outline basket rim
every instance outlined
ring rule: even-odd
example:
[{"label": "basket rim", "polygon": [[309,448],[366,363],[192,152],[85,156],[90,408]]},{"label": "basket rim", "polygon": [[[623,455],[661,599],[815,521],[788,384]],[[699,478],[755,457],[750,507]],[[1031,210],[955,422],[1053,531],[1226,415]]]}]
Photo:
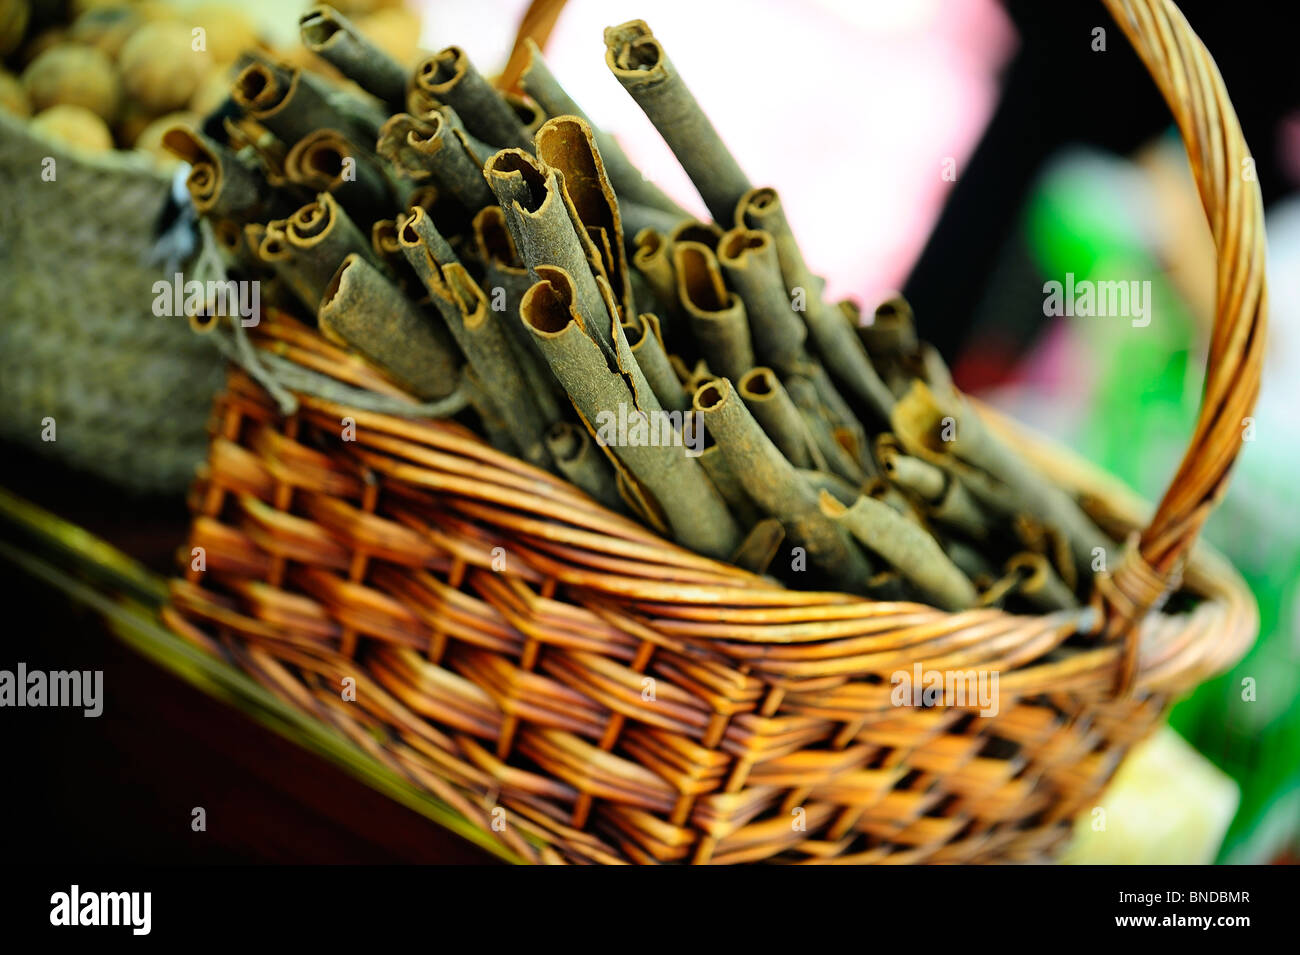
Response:
[{"label": "basket rim", "polygon": [[[697,554],[598,504],[566,481],[496,449],[468,429],[453,422],[411,419],[353,408],[300,393],[299,423],[335,422],[344,414],[356,420],[358,440],[340,451],[364,483],[366,472],[384,476],[390,492],[404,486],[408,497],[423,489],[448,498],[458,518],[490,526],[518,560],[510,571],[526,581],[563,583],[584,605],[628,627],[656,632],[660,641],[689,644],[745,666],[772,685],[799,692],[881,671],[859,661],[831,675],[827,641],[869,638],[869,634],[942,632],[955,642],[969,641],[967,657],[982,646],[1003,648],[979,666],[1003,671],[1002,688],[1019,696],[1066,690],[1107,695],[1124,648],[1120,642],[1062,647],[1069,637],[1089,632],[1097,617],[1091,608],[1040,615],[1015,614],[994,607],[950,613],[920,603],[888,602],[827,591],[793,590],[770,578]],[[1141,625],[1140,667],[1134,687],[1141,692],[1174,692],[1230,666],[1250,644],[1257,626],[1257,608],[1243,578],[1214,547],[1199,541],[1186,567],[1183,589],[1201,599],[1189,612],[1152,611]],[[1056,480],[1102,509],[1101,519],[1130,531],[1139,527],[1147,504],[1123,483],[1053,440],[1038,436],[983,404],[972,402],[983,418]],[[284,419],[266,391],[240,368],[231,367],[225,396],[268,423]],[[281,435],[253,441],[282,477],[302,444]],[[616,551],[630,550],[645,568],[641,576],[591,565],[596,543]],[[913,653],[915,662],[944,670],[945,646],[935,658]],[[470,564],[490,568],[487,552],[456,555]],[[814,647],[822,659],[809,665],[800,650]],[[500,491],[517,491],[514,501],[501,500]],[[450,469],[463,467],[459,480]]]}]

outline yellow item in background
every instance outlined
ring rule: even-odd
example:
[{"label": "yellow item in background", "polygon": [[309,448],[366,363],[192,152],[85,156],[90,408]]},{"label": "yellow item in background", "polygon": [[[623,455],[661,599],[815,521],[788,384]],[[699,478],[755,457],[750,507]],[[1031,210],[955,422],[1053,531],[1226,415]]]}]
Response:
[{"label": "yellow item in background", "polygon": [[1132,750],[1096,806],[1079,813],[1073,840],[1060,861],[1070,864],[1212,864],[1241,797],[1237,784],[1197,752],[1175,731],[1166,726]]}]

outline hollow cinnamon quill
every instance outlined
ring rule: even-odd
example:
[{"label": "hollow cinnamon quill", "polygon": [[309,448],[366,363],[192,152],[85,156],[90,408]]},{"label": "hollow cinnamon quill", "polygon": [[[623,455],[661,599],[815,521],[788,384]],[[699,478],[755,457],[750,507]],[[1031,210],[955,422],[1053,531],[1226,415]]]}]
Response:
[{"label": "hollow cinnamon quill", "polygon": [[696,242],[681,242],[674,247],[674,263],[678,286],[678,300],[689,321],[690,327],[709,366],[715,373],[737,381],[755,364],[746,312],[739,298],[727,289],[714,254],[707,246]]},{"label": "hollow cinnamon quill", "polygon": [[429,401],[445,397],[455,389],[459,380],[460,355],[447,332],[430,316],[422,313],[390,282],[361,256],[353,254],[345,258],[326,290],[318,312],[321,330],[330,338],[352,348],[422,400]]},{"label": "hollow cinnamon quill", "polygon": [[730,381],[719,377],[702,386],[694,395],[694,407],[705,416],[705,424],[746,493],[766,515],[781,521],[792,543],[805,548],[809,561],[839,588],[861,593],[872,573],[870,562],[844,528],[821,512],[816,493],[765,434],[741,401]]},{"label": "hollow cinnamon quill", "polygon": [[506,221],[525,264],[533,271],[543,265],[551,265],[563,270],[574,284],[576,304],[580,314],[589,317],[592,325],[590,332],[612,358],[610,323],[613,317],[609,315],[592,270],[592,259],[596,256],[588,238],[575,227],[576,213],[570,213],[556,170],[542,168],[535,158],[519,148],[499,151],[489,160],[483,172],[506,215]]},{"label": "hollow cinnamon quill", "polygon": [[865,495],[859,497],[849,508],[824,489],[820,494],[819,505],[824,514],[846,526],[856,539],[889,562],[930,602],[941,609],[956,611],[976,606],[979,598],[974,586],[949,558],[932,536],[888,505]]},{"label": "hollow cinnamon quill", "polygon": [[1010,491],[1008,496],[1014,507],[1033,515],[1066,537],[1078,568],[1086,573],[1091,564],[1096,548],[1111,548],[1115,546],[1086,516],[1075,502],[1062,490],[1040,475],[1030,463],[1015,454],[985,428],[979,418],[956,392],[940,396],[918,379],[898,403],[892,416],[893,431],[907,450],[922,457],[949,454],[990,476]]},{"label": "hollow cinnamon quill", "polygon": [[401,110],[405,100],[407,73],[403,66],[361,34],[349,20],[331,6],[317,5],[301,16],[299,22],[301,39],[306,48],[321,56],[364,89],[386,103],[391,110]]},{"label": "hollow cinnamon quill", "polygon": [[644,21],[634,20],[605,30],[606,63],[615,76],[642,109],[671,148],[717,222],[730,222],[738,201],[750,188],[749,182],[704,112],[688,89],[661,45]]},{"label": "hollow cinnamon quill", "polygon": [[895,397],[881,379],[856,333],[821,297],[822,282],[808,270],[775,190],[761,187],[746,193],[733,208],[737,224],[768,232],[773,238],[783,278],[792,301],[797,297],[802,300],[802,315],[819,356],[835,377],[872,409],[882,421],[888,421]]},{"label": "hollow cinnamon quill", "polygon": [[600,265],[624,314],[634,311],[631,294],[620,210],[608,177],[603,159],[596,146],[591,127],[582,119],[571,116],[557,116],[544,123],[535,136],[536,154],[543,163],[560,174],[573,209],[596,250]]},{"label": "hollow cinnamon quill", "polygon": [[415,85],[436,101],[451,106],[464,121],[468,130],[478,139],[498,147],[531,147],[531,139],[518,116],[502,96],[476,69],[462,48],[450,46],[427,58],[416,68]]},{"label": "hollow cinnamon quill", "polygon": [[623,503],[617,488],[615,474],[606,459],[598,450],[586,429],[569,422],[557,422],[546,433],[546,445],[558,468],[565,477],[599,503],[613,511],[623,511]]},{"label": "hollow cinnamon quill", "polygon": [[[592,126],[593,133],[609,174],[610,180],[621,203],[627,201],[660,211],[675,219],[689,217],[687,213],[656,186],[645,178],[614,139]],[[520,79],[521,86],[551,116],[575,116],[590,124],[590,120],[558,82],[550,71],[536,43],[529,37],[526,41],[529,57]],[[629,234],[635,235],[637,230],[629,229]]]},{"label": "hollow cinnamon quill", "polygon": [[[739,545],[742,536],[725,503],[694,457],[688,456],[680,444],[650,444],[653,421],[646,416],[657,407],[652,394],[634,395],[625,377],[611,373],[605,354],[587,330],[592,318],[579,313],[573,280],[561,269],[544,265],[535,268],[540,280],[525,295],[520,311],[555,373],[589,427],[597,428],[611,422],[610,415],[630,423],[626,439],[606,443],[646,490],[677,540],[701,553],[724,559]],[[633,428],[642,428],[644,443],[634,436]]]}]

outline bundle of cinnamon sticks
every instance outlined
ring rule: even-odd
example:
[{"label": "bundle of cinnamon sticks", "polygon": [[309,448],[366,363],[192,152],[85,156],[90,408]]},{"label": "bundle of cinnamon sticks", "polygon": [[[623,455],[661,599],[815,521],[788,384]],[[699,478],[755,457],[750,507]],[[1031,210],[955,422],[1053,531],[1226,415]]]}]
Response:
[{"label": "bundle of cinnamon sticks", "polygon": [[532,45],[516,93],[499,90],[453,45],[408,68],[392,60],[334,9],[320,5],[301,17],[303,42],[352,81],[345,87],[258,54],[246,56],[226,102],[201,134],[179,126],[163,142],[191,165],[188,184],[196,208],[212,222],[230,272],[271,283],[282,301],[421,402],[441,402],[498,447],[566,477],[606,507],[626,511],[691,549],[805,587],[828,587],[883,599],[912,599],[950,610],[994,604],[1039,612],[1075,607],[1096,564],[1115,546],[1071,498],[985,428],[932,348],[918,338],[909,306],[899,297],[881,304],[866,324],[852,304],[827,302],[792,233],[777,191],[750,183],[646,23],[636,20],[605,30],[606,64],[671,147],[704,201],[712,221],[699,221],[643,177],[614,140],[593,127]]}]

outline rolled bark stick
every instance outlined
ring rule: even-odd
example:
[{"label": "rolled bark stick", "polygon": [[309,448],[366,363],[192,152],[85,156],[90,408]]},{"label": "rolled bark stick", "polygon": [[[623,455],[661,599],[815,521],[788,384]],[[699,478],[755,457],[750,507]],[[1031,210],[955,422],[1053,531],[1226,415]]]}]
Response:
[{"label": "rolled bark stick", "polygon": [[674,247],[674,263],[678,286],[678,298],[695,338],[714,373],[738,381],[755,364],[747,318],[740,298],[726,289],[716,257],[707,246],[694,242],[682,242]]},{"label": "rolled bark stick", "polygon": [[251,223],[245,227],[245,237],[257,254],[260,261],[272,266],[280,259],[288,256],[287,241],[284,231],[287,221],[283,219],[272,219],[265,224]]},{"label": "rolled bark stick", "polygon": [[522,263],[506,224],[504,211],[498,206],[486,206],[476,215],[473,224],[475,246],[484,268],[483,287],[488,291],[495,311],[499,299],[504,299],[500,310],[501,320],[521,368],[533,391],[544,419],[548,421],[560,421],[564,416],[563,409],[569,407],[567,395],[542,356],[536,342],[519,317],[519,306],[526,291],[533,283],[527,269]]},{"label": "rolled bark stick", "polygon": [[314,191],[332,193],[355,220],[368,224],[390,212],[396,203],[385,174],[371,153],[359,150],[348,138],[337,130],[324,128],[314,130],[293,144],[285,160],[285,174],[289,180]]},{"label": "rolled bark stick", "polygon": [[573,208],[597,251],[600,263],[623,313],[634,312],[628,275],[628,267],[620,209],[589,125],[586,121],[574,116],[559,116],[546,121],[535,134],[536,155],[546,166],[559,172]]},{"label": "rolled bark stick", "polygon": [[431,158],[435,177],[471,210],[492,202],[492,196],[483,179],[483,164],[496,151],[489,145],[481,142],[470,134],[459,115],[449,106],[441,106],[424,114],[421,118],[429,125],[428,131],[416,129],[407,138],[414,148]]},{"label": "rolled bark stick", "polygon": [[751,528],[764,519],[755,504],[745,491],[741,481],[733,470],[730,462],[706,428],[705,447],[698,460],[712,482],[726,502],[730,511],[734,516],[742,528]]},{"label": "rolled bark stick", "polygon": [[353,349],[421,400],[430,401],[446,397],[458,384],[461,359],[445,328],[411,304],[396,286],[360,256],[353,254],[345,258],[325,292],[318,315],[321,329],[328,337]]},{"label": "rolled bark stick", "polygon": [[864,469],[856,458],[836,439],[831,426],[824,414],[814,385],[806,379],[791,377],[785,383],[787,391],[798,410],[810,435],[824,462],[825,467],[858,487],[871,476],[871,472]]},{"label": "rolled bark stick", "polygon": [[620,197],[619,204],[625,235],[635,237],[648,228],[666,235],[673,230],[682,222],[688,220],[688,216],[674,214],[649,206],[639,204]]},{"label": "rolled bark stick", "polygon": [[918,345],[911,305],[900,294],[887,299],[876,308],[872,322],[865,325],[857,325],[856,332],[872,358],[889,358],[913,353]]},{"label": "rolled bark stick", "polygon": [[[431,215],[421,207],[417,207],[404,217],[398,232],[399,243],[404,253],[422,279],[428,282],[428,270],[430,261],[436,269],[460,260],[448,241],[437,228]],[[426,255],[415,255],[413,250],[425,249]],[[442,276],[436,272],[438,280]]]},{"label": "rolled bark stick", "polygon": [[570,214],[556,171],[552,169],[544,170],[532,156],[518,148],[498,151],[487,163],[483,174],[506,214],[506,220],[518,250],[528,268],[534,272],[542,265],[551,265],[565,271],[574,283],[578,313],[590,319],[594,327],[588,330],[612,359],[611,325],[613,317],[609,315],[592,271],[588,247],[575,229],[576,214]]},{"label": "rolled bark stick", "polygon": [[443,268],[443,276],[459,314],[454,322],[448,322],[451,331],[489,395],[524,458],[537,466],[549,468],[553,463],[545,443],[546,428],[558,420],[558,416],[547,420],[541,410],[515,355],[498,314],[492,311],[486,295],[460,263],[451,263]]},{"label": "rolled bark stick", "polygon": [[570,481],[603,506],[617,512],[625,511],[624,504],[617,488],[615,474],[605,457],[598,449],[586,429],[569,422],[557,422],[548,429],[546,436],[546,446],[561,473]]},{"label": "rolled bark stick", "polygon": [[989,536],[992,522],[989,516],[980,506],[963,483],[953,475],[930,463],[894,450],[881,450],[878,454],[886,476],[897,485],[924,501],[928,516],[935,521],[964,534],[973,540],[982,541]]},{"label": "rolled bark stick", "polygon": [[313,277],[314,272],[309,263],[304,263],[297,250],[289,244],[286,232],[287,220],[271,220],[261,230],[257,253],[260,260],[273,270],[281,287],[285,289],[311,313],[319,308],[324,289]]},{"label": "rolled bark stick", "polygon": [[516,113],[496,89],[481,76],[462,49],[451,45],[421,62],[415,72],[415,85],[438,102],[451,106],[461,117],[472,134],[487,143],[500,147],[531,148],[531,139]]},{"label": "rolled bark stick", "polygon": [[757,574],[765,574],[777,554],[785,538],[785,530],[780,521],[774,518],[764,518],[752,525],[741,544],[731,556],[728,562]]},{"label": "rolled bark stick", "polygon": [[[257,58],[248,63],[235,79],[232,94],[235,103],[251,117],[269,130],[289,147],[320,128],[342,129],[346,124],[345,120],[311,79],[298,68],[276,64]],[[356,131],[347,128],[346,133],[351,134]]]},{"label": "rolled bark stick", "polygon": [[768,232],[773,238],[783,278],[792,300],[802,299],[804,307],[802,314],[819,357],[836,377],[883,421],[887,422],[895,399],[874,368],[861,341],[843,318],[824,302],[821,292],[823,283],[808,270],[788,222],[776,191],[769,188],[759,188],[746,193],[733,208],[737,224]]},{"label": "rolled bark stick", "polygon": [[396,219],[386,218],[375,221],[372,225],[370,237],[371,241],[371,249],[374,254],[385,266],[393,269],[399,262],[404,268],[407,264],[401,251],[397,236],[398,223]]},{"label": "rolled bark stick", "polygon": [[716,223],[690,219],[685,219],[678,222],[671,230],[666,233],[670,248],[670,255],[680,243],[693,242],[703,245],[716,254],[723,235],[723,230]]},{"label": "rolled bark stick", "polygon": [[642,109],[667,143],[697,189],[714,219],[720,223],[729,223],[739,200],[751,188],[748,180],[685,84],[660,44],[644,21],[634,20],[605,30],[606,63],[615,76]]},{"label": "rolled bark stick", "polygon": [[468,136],[457,114],[449,107],[443,106],[434,109],[419,117],[398,114],[390,119],[381,130],[379,145],[380,152],[402,164],[403,169],[430,175],[472,212],[493,202],[493,196],[484,180],[482,163],[492,152]]},{"label": "rolled bark stick", "polygon": [[386,272],[386,268],[375,254],[370,243],[330,193],[320,193],[315,201],[295,211],[286,222],[284,234],[293,258],[294,286],[304,294],[303,301],[313,311],[320,305],[322,296],[347,255],[355,254],[365,259],[368,264],[381,273]]},{"label": "rolled bark stick", "polygon": [[[610,415],[646,414],[643,404],[651,395],[635,396],[623,375],[611,375],[605,355],[586,329],[592,320],[579,314],[573,279],[559,268],[543,265],[536,268],[539,280],[525,295],[520,314],[538,341],[542,351],[588,426],[607,424]],[[628,441],[619,440],[611,450],[646,490],[677,540],[701,553],[724,560],[740,544],[741,534],[723,499],[695,458],[686,455],[681,446],[636,444],[629,429]]]},{"label": "rolled bark stick", "polygon": [[[504,91],[501,95],[514,112],[528,135],[535,137],[536,133],[548,118],[548,114],[534,99],[528,96],[508,91]],[[489,155],[496,150],[489,150]]]},{"label": "rolled bark stick", "polygon": [[[628,158],[615,139],[593,127],[593,133],[615,191],[621,202],[629,202],[661,211],[675,218],[690,216],[655,185],[647,180]],[[590,124],[590,120],[552,75],[536,43],[529,37],[526,41],[529,58],[520,79],[521,87],[541,105],[549,116],[569,115],[579,117]],[[640,230],[628,227],[628,233],[634,235]]]},{"label": "rolled bark stick", "polygon": [[186,186],[197,211],[202,215],[245,222],[270,218],[283,207],[271,197],[271,192],[261,171],[244,163],[229,149],[184,125],[178,125],[167,129],[162,138],[162,145],[174,155],[191,166],[186,179]]},{"label": "rolled bark stick", "polygon": [[645,278],[657,303],[656,315],[660,318],[661,329],[664,333],[666,341],[676,342],[679,324],[680,306],[678,302],[676,278],[671,259],[670,245],[665,234],[652,229],[643,229],[635,234],[632,262],[637,271]]},{"label": "rolled bark stick", "polygon": [[881,456],[881,463],[887,477],[895,483],[927,502],[938,501],[943,495],[949,482],[948,476],[940,469],[922,460],[898,453],[886,453]]},{"label": "rolled bark stick", "polygon": [[886,504],[866,496],[861,496],[847,508],[826,491],[821,491],[818,503],[823,514],[842,523],[859,542],[885,559],[929,602],[939,608],[953,612],[976,606],[979,597],[972,583],[948,557],[931,535]]},{"label": "rolled bark stick", "polygon": [[817,469],[825,464],[819,453],[815,459],[812,448],[813,439],[803,418],[772,369],[760,366],[749,371],[736,383],[736,389],[750,411],[768,436],[787,459],[798,469]]},{"label": "rolled bark stick", "polygon": [[459,310],[444,274],[444,269],[452,265],[459,265],[460,261],[454,250],[433,224],[431,219],[423,209],[417,209],[405,217],[398,233],[399,245],[411,266],[424,285],[432,305],[444,316],[449,328],[458,335],[456,327],[460,321]]},{"label": "rolled bark stick", "polygon": [[361,34],[347,18],[328,5],[317,5],[299,18],[300,36],[305,47],[325,59],[364,89],[386,103],[391,110],[400,110],[404,106],[407,73],[403,66]]},{"label": "rolled bark stick", "polygon": [[423,183],[433,177],[432,163],[428,161],[428,154],[415,149],[409,142],[409,136],[414,130],[422,128],[427,131],[430,127],[426,121],[404,112],[397,112],[388,118],[380,127],[376,149],[377,154],[388,161],[398,173],[418,182]]},{"label": "rolled bark stick", "polygon": [[[636,410],[660,417],[658,423],[664,423],[672,431],[671,440],[678,441],[683,448],[691,448],[686,453],[697,458],[703,447],[704,437],[702,424],[698,416],[682,413],[678,419],[665,412],[631,347],[622,321],[614,321],[610,330],[614,351],[615,362],[612,369],[625,379],[631,390]],[[607,309],[611,313],[615,311],[611,288],[602,275],[596,278],[606,301]],[[661,436],[670,437],[660,429]]]},{"label": "rolled bark stick", "polygon": [[802,288],[808,293],[821,287],[821,281],[812,276],[806,265],[801,251],[786,218],[780,198],[776,190],[770,187],[755,187],[741,196],[733,209],[734,227],[764,231],[772,236],[786,289]]},{"label": "rolled bark stick", "polygon": [[1072,591],[1058,576],[1045,556],[1027,552],[1022,552],[1012,557],[1006,564],[1006,572],[1021,576],[1017,592],[1037,608],[1046,612],[1069,609],[1080,606],[1078,600]]},{"label": "rolled bark stick", "polygon": [[629,316],[622,321],[622,328],[632,354],[659,402],[666,410],[685,411],[690,408],[690,398],[673,369],[665,350],[657,317],[651,313]]},{"label": "rolled bark stick", "polygon": [[984,472],[1009,489],[1018,509],[1031,514],[1066,537],[1078,568],[1087,574],[1096,548],[1114,548],[1115,544],[1090,521],[1075,502],[1062,490],[1048,481],[1026,460],[1014,453],[985,428],[979,418],[956,392],[941,398],[922,382],[917,381],[899,402],[892,417],[893,431],[907,450],[922,457],[949,454]]},{"label": "rolled bark stick", "polygon": [[799,472],[813,489],[819,492],[824,491],[828,493],[846,507],[851,506],[856,500],[860,494],[860,490],[838,475],[825,471],[805,469],[799,469]]},{"label": "rolled bark stick", "polygon": [[996,573],[996,569],[990,561],[980,550],[964,541],[955,539],[950,539],[945,542],[945,551],[953,561],[973,583],[983,577],[992,578]]},{"label": "rolled bark stick", "polygon": [[774,244],[769,233],[744,229],[734,229],[724,234],[718,248],[718,259],[731,286],[735,288],[744,303],[751,327],[755,353],[759,359],[783,374],[791,373],[805,352],[806,326],[793,309],[782,278]]},{"label": "rolled bark stick", "polygon": [[870,562],[853,541],[846,529],[822,513],[814,490],[763,432],[727,379],[718,378],[700,388],[694,395],[694,407],[704,415],[706,426],[722,451],[731,469],[748,495],[766,515],[781,521],[791,542],[805,549],[810,562],[838,587],[853,592],[861,592],[872,573]]}]

